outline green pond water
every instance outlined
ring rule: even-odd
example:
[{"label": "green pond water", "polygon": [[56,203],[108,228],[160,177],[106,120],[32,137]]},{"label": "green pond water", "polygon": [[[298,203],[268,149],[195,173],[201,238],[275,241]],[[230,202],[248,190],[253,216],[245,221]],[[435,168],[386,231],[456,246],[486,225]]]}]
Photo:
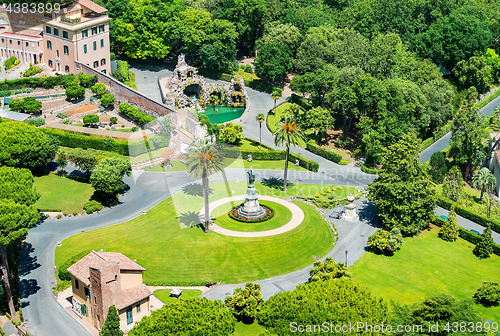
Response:
[{"label": "green pond water", "polygon": [[215,107],[215,115],[214,110],[212,106],[208,106],[202,113],[208,116],[211,123],[223,123],[235,119],[239,118],[244,112],[245,108],[239,108],[227,106],[220,105]]}]

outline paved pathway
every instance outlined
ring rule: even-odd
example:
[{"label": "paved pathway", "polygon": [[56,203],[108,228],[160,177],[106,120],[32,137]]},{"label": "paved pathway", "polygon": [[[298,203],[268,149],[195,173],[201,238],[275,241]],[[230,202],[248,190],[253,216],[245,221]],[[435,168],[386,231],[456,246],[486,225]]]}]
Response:
[{"label": "paved pathway", "polygon": [[[283,205],[288,208],[292,214],[291,220],[286,224],[278,228],[266,231],[252,232],[235,231],[226,229],[214,223],[209,226],[211,230],[217,233],[228,236],[249,238],[264,237],[281,234],[292,230],[299,226],[305,218],[304,213],[300,207],[289,201],[273,197],[259,195],[259,200],[270,201]],[[220,205],[235,201],[246,199],[244,195],[234,196],[220,199],[209,204],[209,214]],[[200,221],[204,223],[204,216],[205,206],[199,212]]]},{"label": "paved pathway", "polygon": [[[449,146],[449,142],[451,138],[451,132],[448,132],[447,134],[430,146],[425,150],[420,153],[420,159],[419,157],[420,162],[425,162],[429,161],[433,153],[443,150]],[[496,105],[500,104],[500,96],[493,100],[481,109],[482,114],[487,117],[493,114]]]}]

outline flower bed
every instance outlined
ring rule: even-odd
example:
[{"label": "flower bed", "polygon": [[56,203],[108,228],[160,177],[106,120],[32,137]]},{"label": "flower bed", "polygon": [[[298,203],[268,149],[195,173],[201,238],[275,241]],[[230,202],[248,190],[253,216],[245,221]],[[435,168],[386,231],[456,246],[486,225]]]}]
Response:
[{"label": "flower bed", "polygon": [[266,221],[274,217],[274,211],[269,207],[260,205],[264,208],[265,212],[265,215],[259,218],[255,219],[247,219],[239,215],[237,211],[245,204],[239,204],[241,205],[235,207],[228,213],[229,217],[237,221],[248,223],[256,223]]}]

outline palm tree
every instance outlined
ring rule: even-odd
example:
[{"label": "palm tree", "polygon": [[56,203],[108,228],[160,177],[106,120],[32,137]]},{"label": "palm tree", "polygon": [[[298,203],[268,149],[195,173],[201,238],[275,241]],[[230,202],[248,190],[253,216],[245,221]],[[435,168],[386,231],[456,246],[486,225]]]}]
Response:
[{"label": "palm tree", "polygon": [[289,155],[290,145],[298,145],[301,140],[305,141],[305,136],[301,129],[297,125],[293,116],[289,114],[285,114],[284,118],[280,122],[276,123],[277,127],[273,134],[275,138],[274,141],[277,146],[284,144],[286,145],[286,154],[285,163],[284,180],[283,191],[286,192],[287,183],[287,179],[288,161]]},{"label": "palm tree", "polygon": [[202,177],[203,193],[205,204],[205,223],[204,225],[205,233],[208,233],[209,215],[209,177],[213,171],[217,173],[224,172],[223,159],[220,149],[214,144],[210,144],[207,139],[195,139],[190,145],[187,160],[188,172],[192,177],[197,178]]},{"label": "palm tree", "polygon": [[265,120],[265,115],[263,113],[259,113],[256,117],[255,119],[258,123],[259,121],[260,132],[259,149],[260,151],[261,149],[261,132],[262,122],[266,121]]},{"label": "palm tree", "polygon": [[272,98],[274,101],[274,109],[276,109],[276,103],[277,99],[279,99],[282,95],[282,90],[273,90],[272,93]]},{"label": "palm tree", "polygon": [[482,168],[472,178],[472,181],[474,188],[481,190],[480,200],[481,202],[485,191],[489,191],[493,189],[496,185],[496,179],[494,175],[490,172],[488,168]]}]

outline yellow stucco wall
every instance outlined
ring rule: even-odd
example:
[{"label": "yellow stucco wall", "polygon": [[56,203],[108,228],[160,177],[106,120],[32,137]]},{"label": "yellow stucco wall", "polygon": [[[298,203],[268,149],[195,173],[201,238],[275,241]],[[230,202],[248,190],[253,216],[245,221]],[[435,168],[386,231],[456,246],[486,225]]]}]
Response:
[{"label": "yellow stucco wall", "polygon": [[128,288],[137,286],[142,284],[142,271],[125,271],[123,270],[120,272],[121,276],[121,289],[123,290]]},{"label": "yellow stucco wall", "polygon": [[[129,328],[130,330],[133,323],[139,322],[144,316],[149,316],[149,298],[143,300],[138,303],[131,306],[132,308],[132,314],[133,322]],[[119,311],[120,323],[120,327],[123,331],[127,330],[127,321],[126,312],[127,308],[124,309]],[[140,312],[137,312],[137,305],[140,305]]]},{"label": "yellow stucco wall", "polygon": [[88,315],[90,316],[83,316],[83,320],[84,318],[88,323],[93,324],[92,321],[91,306],[91,302],[87,296],[85,294],[85,284],[80,281],[79,282],[79,287],[77,290],[75,284],[76,279],[72,276],[71,275],[72,287],[73,296],[80,304],[84,304],[87,306],[88,310]]}]

